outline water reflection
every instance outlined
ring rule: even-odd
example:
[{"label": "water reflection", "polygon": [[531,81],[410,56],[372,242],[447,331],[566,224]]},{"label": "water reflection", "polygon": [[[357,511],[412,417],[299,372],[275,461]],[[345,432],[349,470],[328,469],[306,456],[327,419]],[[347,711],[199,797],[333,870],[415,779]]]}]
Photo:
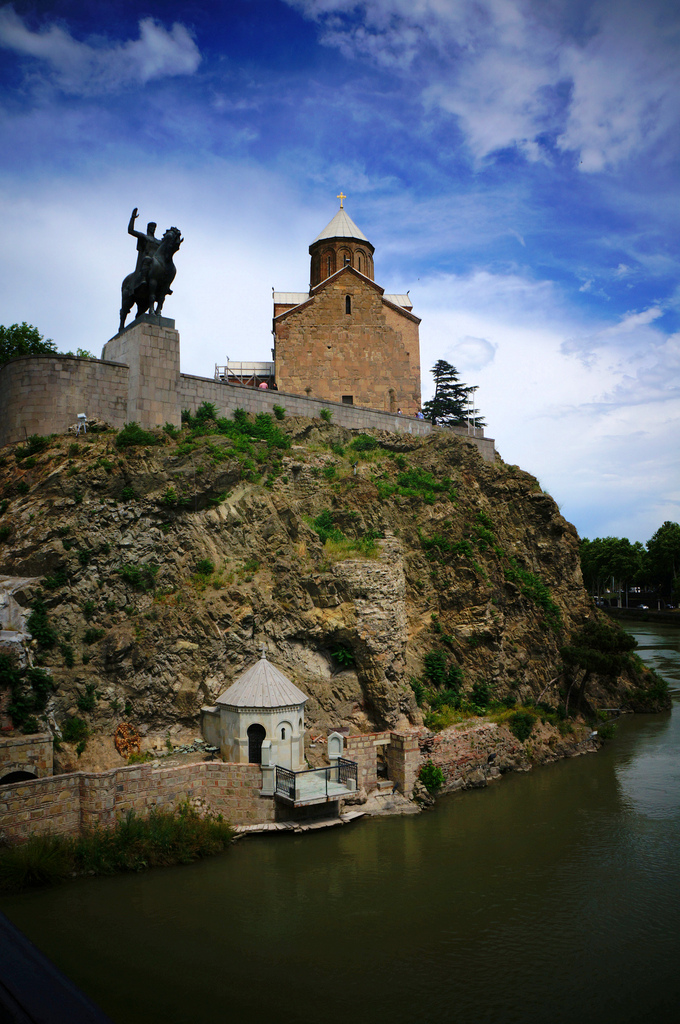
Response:
[{"label": "water reflection", "polygon": [[[657,819],[673,818],[680,813],[680,760],[677,755],[680,745],[680,715],[666,715],[646,717],[636,724],[631,735],[631,744],[628,757],[622,756],[617,764],[616,773],[623,797],[636,812]],[[680,630],[666,625],[652,626],[640,623],[629,626],[628,631],[638,640],[638,653],[643,660],[662,674],[673,688],[680,686]]]}]

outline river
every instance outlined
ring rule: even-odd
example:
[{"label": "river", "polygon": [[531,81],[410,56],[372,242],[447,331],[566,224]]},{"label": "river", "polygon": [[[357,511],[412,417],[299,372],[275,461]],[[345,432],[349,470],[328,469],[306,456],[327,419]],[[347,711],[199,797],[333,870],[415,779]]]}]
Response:
[{"label": "river", "polygon": [[[119,1024],[183,1024],[194,1020],[341,1024],[382,1020],[395,1024],[460,1024],[677,1022],[680,1014],[680,707],[676,701],[672,714],[625,717],[603,751],[501,779],[486,789],[453,794],[440,800],[434,809],[416,817],[373,819],[319,833],[242,841],[224,855],[190,866],[138,875],[76,881],[50,891],[2,898],[2,910]],[[673,626],[627,624],[640,643],[639,654],[680,687],[680,631]]]}]

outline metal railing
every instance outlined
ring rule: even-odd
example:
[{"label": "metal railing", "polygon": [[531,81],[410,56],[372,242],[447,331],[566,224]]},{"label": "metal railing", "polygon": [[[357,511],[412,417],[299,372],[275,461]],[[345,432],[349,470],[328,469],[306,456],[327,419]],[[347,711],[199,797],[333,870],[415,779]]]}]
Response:
[{"label": "metal railing", "polygon": [[[278,765],[275,766],[275,794],[293,802],[299,802],[304,795],[304,782],[306,778],[317,778],[323,781],[323,791],[312,794],[311,799],[329,798],[329,784],[341,785],[349,790],[357,788],[358,778],[358,763],[341,758],[338,758],[335,764],[327,767],[308,769],[296,772]],[[330,794],[330,799],[337,798],[338,794]]]}]

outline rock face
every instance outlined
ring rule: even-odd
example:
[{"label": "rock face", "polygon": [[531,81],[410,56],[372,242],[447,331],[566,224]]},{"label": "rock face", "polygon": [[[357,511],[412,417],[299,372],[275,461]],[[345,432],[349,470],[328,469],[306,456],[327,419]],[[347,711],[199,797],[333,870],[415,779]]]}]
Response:
[{"label": "rock face", "polygon": [[[362,731],[422,722],[410,680],[423,678],[424,655],[436,649],[462,671],[464,691],[485,683],[497,697],[535,698],[555,705],[563,700],[566,682],[559,651],[576,629],[599,615],[582,587],[576,532],[532,476],[501,461],[485,464],[471,444],[443,431],[422,439],[376,432],[361,446],[352,432],[320,421],[286,419],[279,424],[291,445],[274,451],[264,440],[240,448],[221,434],[157,435],[158,444],[118,448],[114,432],[80,439],[57,437],[31,458],[21,449],[6,448],[0,463],[2,498],[0,567],[15,600],[27,608],[40,596],[57,637],[53,646],[29,646],[29,660],[48,669],[58,686],[46,710],[48,723],[80,715],[94,732],[108,738],[124,716],[148,736],[196,732],[200,707],[213,701],[267,645],[268,657],[310,696],[305,715],[312,731],[343,725]],[[593,676],[586,695],[592,704],[620,705],[633,683],[623,676],[609,682]],[[317,522],[323,513],[334,534],[323,544]]]}]

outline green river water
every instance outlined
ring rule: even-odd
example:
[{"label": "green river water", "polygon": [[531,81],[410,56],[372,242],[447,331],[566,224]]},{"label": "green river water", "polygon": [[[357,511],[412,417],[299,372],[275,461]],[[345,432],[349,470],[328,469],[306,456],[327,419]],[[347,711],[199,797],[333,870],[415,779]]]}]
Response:
[{"label": "green river water", "polygon": [[[317,833],[242,841],[224,855],[192,866],[131,876],[77,881],[49,891],[1,899],[6,914],[119,1024],[231,1021],[335,1024],[367,1021],[497,1024],[509,1022],[661,1022],[680,1021],[680,704],[668,715],[624,717],[613,740],[600,752],[504,778],[487,788],[443,797],[432,811],[414,817],[373,819]],[[680,688],[680,631],[673,626],[631,625],[642,655]]]}]

